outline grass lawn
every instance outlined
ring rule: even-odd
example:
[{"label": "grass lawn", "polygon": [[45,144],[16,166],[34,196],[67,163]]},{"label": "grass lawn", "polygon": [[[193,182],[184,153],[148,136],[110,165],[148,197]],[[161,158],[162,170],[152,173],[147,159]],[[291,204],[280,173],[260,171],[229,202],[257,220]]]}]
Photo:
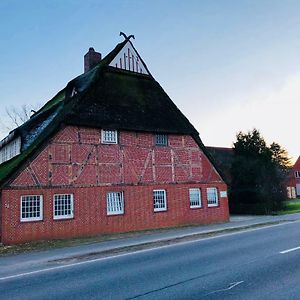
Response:
[{"label": "grass lawn", "polygon": [[296,213],[300,212],[300,201],[296,201],[292,200],[291,201],[287,201],[284,209],[278,212],[278,214],[282,215],[283,214],[287,214]]}]

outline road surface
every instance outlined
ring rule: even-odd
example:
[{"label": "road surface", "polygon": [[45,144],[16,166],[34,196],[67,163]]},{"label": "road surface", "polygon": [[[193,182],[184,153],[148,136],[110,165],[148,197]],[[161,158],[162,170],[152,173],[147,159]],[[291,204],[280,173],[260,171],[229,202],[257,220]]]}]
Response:
[{"label": "road surface", "polygon": [[64,262],[50,262],[38,270],[0,277],[0,299],[148,299],[266,299],[300,299],[300,221],[296,221],[269,227],[246,231],[195,241],[153,249],[149,249],[108,258],[98,258],[91,260],[76,260]]}]

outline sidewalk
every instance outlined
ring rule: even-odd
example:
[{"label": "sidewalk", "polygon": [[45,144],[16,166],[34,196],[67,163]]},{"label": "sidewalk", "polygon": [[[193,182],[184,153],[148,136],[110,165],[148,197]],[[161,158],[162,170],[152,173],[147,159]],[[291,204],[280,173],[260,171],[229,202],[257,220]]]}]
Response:
[{"label": "sidewalk", "polygon": [[231,222],[219,224],[207,225],[168,229],[158,232],[149,232],[137,234],[136,236],[128,238],[123,238],[96,243],[49,250],[12,255],[0,257],[0,277],[7,276],[26,270],[26,272],[32,271],[47,265],[53,261],[68,259],[97,254],[106,251],[115,251],[121,248],[135,246],[150,243],[167,241],[184,237],[202,234],[216,234],[229,229],[241,229],[261,224],[261,225],[274,224],[274,222],[291,221],[300,221],[300,213],[296,214],[278,216],[231,216],[230,221]]}]

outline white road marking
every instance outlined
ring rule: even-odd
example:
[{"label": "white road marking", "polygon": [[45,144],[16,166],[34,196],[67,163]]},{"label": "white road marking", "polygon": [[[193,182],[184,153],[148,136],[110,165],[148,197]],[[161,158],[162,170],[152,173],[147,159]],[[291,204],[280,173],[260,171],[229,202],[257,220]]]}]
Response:
[{"label": "white road marking", "polygon": [[298,247],[297,247],[285,250],[280,252],[281,254],[285,254],[293,251],[300,250],[300,246]]},{"label": "white road marking", "polygon": [[244,282],[245,281],[240,281],[238,282],[230,283],[229,287],[227,288],[216,290],[211,292],[207,294],[205,294],[205,296],[210,295],[212,294],[221,292],[230,290]]},{"label": "white road marking", "polygon": [[[226,233],[211,237],[203,238],[196,239],[191,241],[179,242],[174,244],[155,247],[147,249],[137,250],[132,252],[124,253],[117,254],[112,256],[102,257],[90,260],[83,261],[70,264],[41,269],[29,272],[21,273],[3,277],[0,277],[0,281],[2,281],[16,278],[20,278],[25,276],[37,274],[60,269],[69,268],[81,265],[107,260],[140,253],[154,251],[159,249],[172,247],[209,240],[214,239],[250,232],[269,228],[274,227],[300,222],[300,220],[295,221],[289,221],[273,225],[269,225],[257,228],[247,229],[236,232]],[[231,227],[225,229],[234,229],[236,227]],[[162,239],[157,242],[163,241]],[[138,246],[134,244],[133,246]],[[238,226],[236,229],[239,229]],[[101,255],[101,253],[98,254]],[[257,224],[252,224],[255,225]],[[114,250],[116,249],[111,249]]]},{"label": "white road marking", "polygon": [[225,292],[225,290],[229,290],[240,284],[244,282],[245,281],[238,281],[240,282],[232,283],[231,282],[231,286],[228,288],[227,289],[223,289]]}]

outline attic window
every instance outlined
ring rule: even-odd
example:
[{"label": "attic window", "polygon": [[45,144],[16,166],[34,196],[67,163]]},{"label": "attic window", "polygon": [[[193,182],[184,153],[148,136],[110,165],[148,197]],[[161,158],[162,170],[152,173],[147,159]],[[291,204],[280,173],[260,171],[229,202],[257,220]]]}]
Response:
[{"label": "attic window", "polygon": [[296,178],[300,178],[300,171],[295,171],[295,176]]},{"label": "attic window", "polygon": [[168,135],[166,134],[156,134],[155,139],[155,144],[159,146],[167,146],[168,144]]},{"label": "attic window", "polygon": [[102,130],[101,133],[101,142],[104,144],[117,144],[117,130]]}]

